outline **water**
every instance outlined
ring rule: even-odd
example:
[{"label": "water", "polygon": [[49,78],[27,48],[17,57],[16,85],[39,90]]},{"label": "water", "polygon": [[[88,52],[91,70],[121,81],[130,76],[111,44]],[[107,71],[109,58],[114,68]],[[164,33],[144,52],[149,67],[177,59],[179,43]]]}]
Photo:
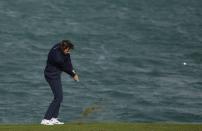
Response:
[{"label": "water", "polygon": [[[59,116],[62,120],[70,122],[78,120],[82,116],[82,111],[94,103],[98,103],[102,110],[92,113],[87,119],[91,121],[116,121],[139,122],[202,122],[202,48],[202,32],[201,28],[202,18],[202,4],[199,0],[191,1],[185,0],[181,1],[177,0],[173,0],[169,1],[161,0],[140,1],[136,0],[105,0],[101,1],[89,0],[85,1],[81,0],[62,0],[58,1],[50,0],[18,0],[14,1],[10,0],[1,0],[0,3],[0,75],[0,123],[39,123],[43,116],[52,98],[51,91],[43,76],[43,72],[45,65],[49,49],[57,42],[63,39],[70,39],[75,45],[75,49],[71,55],[73,64],[80,77],[80,83],[74,82],[65,72],[62,76],[64,95],[64,99]],[[187,65],[182,64],[186,61]]]}]

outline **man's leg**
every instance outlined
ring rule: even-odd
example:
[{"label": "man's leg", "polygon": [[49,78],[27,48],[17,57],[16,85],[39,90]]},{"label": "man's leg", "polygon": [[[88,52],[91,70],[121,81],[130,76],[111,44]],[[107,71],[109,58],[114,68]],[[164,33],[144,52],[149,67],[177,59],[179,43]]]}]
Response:
[{"label": "man's leg", "polygon": [[[58,87],[60,88],[57,90],[60,97],[60,103],[59,104],[55,109],[53,113],[53,117],[52,115],[53,118],[57,118],[59,114],[59,111],[61,103],[63,99],[63,94],[62,85]],[[61,85],[61,82],[60,83]]]},{"label": "man's leg", "polygon": [[55,109],[53,114],[52,117],[54,118],[58,118],[60,106],[60,104],[59,104],[56,109]]},{"label": "man's leg", "polygon": [[54,98],[51,104],[50,104],[48,109],[44,117],[44,118],[49,120],[53,117],[57,117],[59,112],[60,104],[62,102],[63,96],[62,90],[61,79],[47,79],[48,82],[54,95]]}]

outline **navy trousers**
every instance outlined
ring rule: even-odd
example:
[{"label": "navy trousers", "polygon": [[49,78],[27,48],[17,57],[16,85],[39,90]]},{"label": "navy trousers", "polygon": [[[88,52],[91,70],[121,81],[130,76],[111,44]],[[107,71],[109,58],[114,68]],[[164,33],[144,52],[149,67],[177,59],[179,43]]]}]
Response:
[{"label": "navy trousers", "polygon": [[53,79],[52,79],[45,77],[47,82],[48,82],[54,96],[54,98],[50,104],[48,108],[48,109],[45,114],[44,119],[46,119],[50,120],[52,118],[57,118],[59,114],[60,105],[63,99],[63,93],[61,81],[61,78]]}]

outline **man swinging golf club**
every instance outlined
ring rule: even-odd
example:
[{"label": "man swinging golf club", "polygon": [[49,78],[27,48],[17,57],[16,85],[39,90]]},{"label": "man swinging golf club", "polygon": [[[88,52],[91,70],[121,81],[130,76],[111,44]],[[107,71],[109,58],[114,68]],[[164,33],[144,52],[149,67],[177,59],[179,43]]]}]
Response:
[{"label": "man swinging golf club", "polygon": [[41,122],[41,124],[45,125],[64,124],[64,123],[59,121],[57,118],[59,113],[60,105],[63,99],[63,94],[61,80],[61,73],[64,72],[65,72],[71,76],[75,81],[79,81],[79,78],[75,71],[74,72],[73,67],[71,63],[70,54],[70,49],[71,51],[74,47],[74,45],[68,40],[64,40],[59,43],[53,46],[48,55],[47,64],[45,68],[44,73],[45,78],[49,85],[54,95],[54,99],[53,100],[50,104],[48,109],[45,114],[44,118]]}]

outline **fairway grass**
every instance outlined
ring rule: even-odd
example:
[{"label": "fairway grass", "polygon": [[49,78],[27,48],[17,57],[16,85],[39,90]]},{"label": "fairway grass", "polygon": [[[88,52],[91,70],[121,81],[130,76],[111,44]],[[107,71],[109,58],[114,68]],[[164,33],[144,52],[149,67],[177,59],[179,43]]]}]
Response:
[{"label": "fairway grass", "polygon": [[32,124],[20,125],[0,125],[0,131],[202,131],[202,124],[181,124],[155,123],[84,123],[86,124],[78,123],[65,123],[64,125],[44,126],[45,125],[36,124],[30,125]]}]

